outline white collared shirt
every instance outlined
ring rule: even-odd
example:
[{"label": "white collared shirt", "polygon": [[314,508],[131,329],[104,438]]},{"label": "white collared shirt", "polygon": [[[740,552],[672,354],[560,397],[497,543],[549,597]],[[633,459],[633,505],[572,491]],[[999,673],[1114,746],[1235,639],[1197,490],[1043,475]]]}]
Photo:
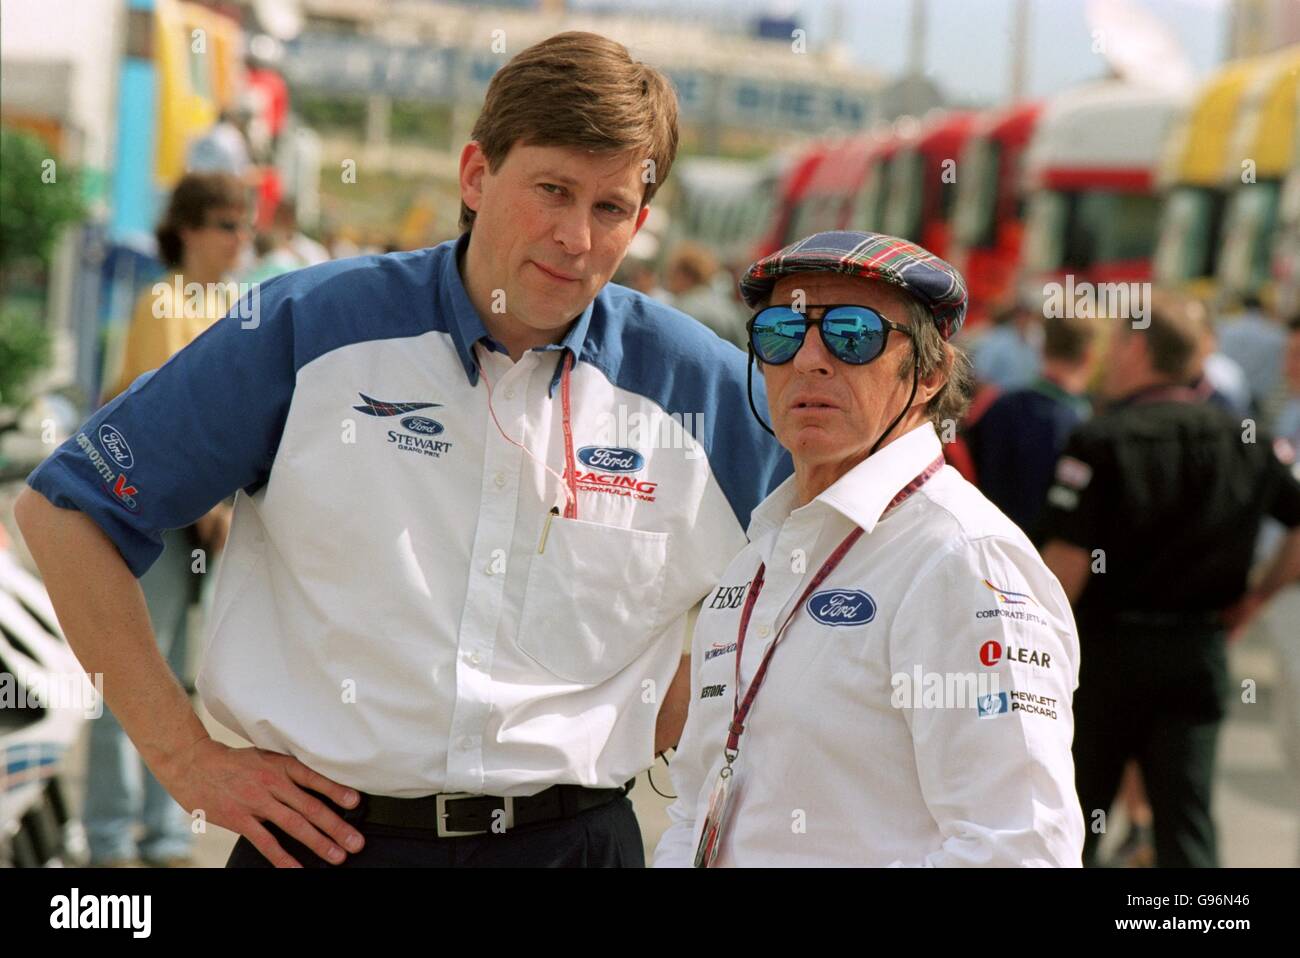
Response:
[{"label": "white collared shirt", "polygon": [[[329,263],[276,277],[168,362],[104,407],[28,478],[55,505],[81,510],[107,533],[137,576],[158,557],[161,530],[185,526],[237,489],[234,519],[215,588],[198,688],[212,716],[259,747],[292,755],[325,776],[366,792],[405,798],[450,791],[518,797],[558,783],[615,788],[651,765],[656,716],[683,651],[687,615],[743,546],[750,511],[788,471],[788,461],[752,420],[745,396],[745,356],[682,314],[615,285],[604,288],[559,344],[525,351],[516,362],[491,342],[460,281],[454,242],[436,248]],[[571,384],[578,518],[549,517],[566,463],[560,363],[574,354]]]},{"label": "white collared shirt", "polygon": [[[791,610],[796,612],[778,645],[741,737],[717,866],[1080,865],[1084,824],[1073,784],[1071,699],[1080,665],[1077,633],[1065,593],[1022,532],[952,468],[945,466],[897,507],[881,515],[892,498],[942,452],[938,436],[928,422],[887,445],[799,509],[793,476],[754,510],[747,545],[706,600],[695,629],[690,713],[670,772],[678,796],[654,860],[658,867],[691,865],[711,793],[723,763],[723,750],[735,700],[737,631],[747,589],[762,562],[766,573],[743,646],[740,692],[748,690],[765,650]],[[865,533],[801,608],[793,609],[815,573],[857,524]]]}]

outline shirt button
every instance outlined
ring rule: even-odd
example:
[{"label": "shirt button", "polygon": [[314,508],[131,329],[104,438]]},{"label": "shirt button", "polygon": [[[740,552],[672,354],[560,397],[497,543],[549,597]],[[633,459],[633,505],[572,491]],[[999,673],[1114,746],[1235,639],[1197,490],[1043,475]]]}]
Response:
[{"label": "shirt button", "polygon": [[758,632],[761,637],[767,637],[770,633],[770,626],[764,625],[759,628]]},{"label": "shirt button", "polygon": [[494,477],[494,481],[497,487],[501,488],[506,485],[506,476],[501,472],[497,472]]},{"label": "shirt button", "polygon": [[465,736],[460,739],[459,745],[462,750],[469,750],[473,748],[475,741],[473,737]]},{"label": "shirt button", "polygon": [[468,661],[473,665],[478,666],[482,660],[481,656],[477,652],[473,652],[468,655]]},{"label": "shirt button", "polygon": [[512,387],[506,391],[505,396],[506,400],[513,400],[516,395],[516,390]]}]

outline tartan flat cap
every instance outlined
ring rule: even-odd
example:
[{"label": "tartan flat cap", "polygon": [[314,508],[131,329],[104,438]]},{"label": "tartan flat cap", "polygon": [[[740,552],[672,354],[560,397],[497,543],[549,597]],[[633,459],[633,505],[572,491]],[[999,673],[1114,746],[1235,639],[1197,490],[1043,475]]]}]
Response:
[{"label": "tartan flat cap", "polygon": [[779,277],[798,273],[824,271],[881,280],[902,288],[928,308],[936,326],[946,341],[960,329],[965,317],[968,300],[966,283],[954,267],[910,241],[878,233],[850,231],[826,231],[809,236],[753,263],[740,280],[741,294],[748,306],[754,309],[765,302]]}]

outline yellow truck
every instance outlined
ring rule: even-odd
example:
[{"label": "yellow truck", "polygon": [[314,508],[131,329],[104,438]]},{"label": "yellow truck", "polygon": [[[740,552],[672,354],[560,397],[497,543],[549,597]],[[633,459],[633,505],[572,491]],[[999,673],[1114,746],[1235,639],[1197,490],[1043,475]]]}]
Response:
[{"label": "yellow truck", "polygon": [[1171,134],[1162,157],[1157,182],[1163,197],[1153,267],[1155,282],[1208,301],[1213,299],[1224,217],[1230,193],[1224,180],[1232,134],[1249,87],[1268,69],[1261,57],[1230,62],[1203,84]]},{"label": "yellow truck", "polygon": [[1300,314],[1300,98],[1297,102],[1296,133],[1291,169],[1284,184],[1280,204],[1278,229],[1273,242],[1273,278],[1276,284],[1277,310],[1282,317],[1289,318]]},{"label": "yellow truck", "polygon": [[167,191],[179,180],[185,169],[186,151],[190,141],[204,132],[215,122],[221,110],[235,100],[239,66],[240,26],[235,20],[196,3],[158,0],[154,10],[153,51],[158,77],[158,107],[156,115],[156,149],[154,171],[158,187]]},{"label": "yellow truck", "polygon": [[1230,303],[1255,294],[1268,304],[1278,293],[1273,277],[1274,248],[1277,241],[1283,184],[1296,165],[1298,102],[1300,98],[1300,44],[1266,57],[1260,74],[1254,79],[1243,100],[1241,114],[1235,126],[1223,183],[1230,193],[1224,221],[1222,249],[1217,266],[1217,298],[1220,303]]}]

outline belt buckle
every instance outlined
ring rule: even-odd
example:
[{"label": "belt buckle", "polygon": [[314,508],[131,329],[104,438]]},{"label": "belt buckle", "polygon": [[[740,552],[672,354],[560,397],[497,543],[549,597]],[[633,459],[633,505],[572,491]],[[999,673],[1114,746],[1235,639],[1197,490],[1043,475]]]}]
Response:
[{"label": "belt buckle", "polygon": [[[436,831],[437,837],[461,837],[487,834],[491,829],[468,830],[462,831],[451,830],[446,827],[446,820],[450,813],[446,810],[447,802],[471,798],[479,798],[486,797],[478,794],[461,792],[463,793],[442,793],[435,795],[435,807],[437,823]],[[508,796],[501,799],[504,803],[505,817],[505,829],[508,830],[514,826],[514,798]]]}]

